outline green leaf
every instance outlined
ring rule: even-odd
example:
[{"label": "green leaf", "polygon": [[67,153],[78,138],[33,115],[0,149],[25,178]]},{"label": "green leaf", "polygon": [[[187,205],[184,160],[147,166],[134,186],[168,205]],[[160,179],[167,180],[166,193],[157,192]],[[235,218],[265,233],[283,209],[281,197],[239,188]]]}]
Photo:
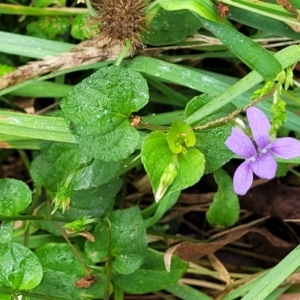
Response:
[{"label": "green leaf", "polygon": [[0,244],[0,258],[1,256],[0,265],[0,286],[8,287],[13,289],[24,290],[28,290],[32,289],[37,286],[40,282],[43,276],[42,269],[41,265],[38,259],[34,253],[26,247],[16,243],[7,243],[3,244]]},{"label": "green leaf", "polygon": [[[12,300],[13,299],[11,294],[2,293],[0,290],[0,299],[3,300]],[[1,286],[0,288],[1,290]]]},{"label": "green leaf", "polygon": [[[91,157],[83,151],[79,149],[78,145],[65,143],[47,142],[45,141],[40,143],[41,153],[33,159],[30,170],[31,175],[35,183],[44,187],[54,193],[57,189],[57,183],[65,180],[72,170],[82,163],[85,163],[91,160]],[[74,180],[74,185],[73,187],[75,190],[95,188],[107,183],[114,177],[120,166],[121,162],[106,162],[96,159],[93,164],[79,171]]]},{"label": "green leaf", "polygon": [[173,122],[169,131],[167,135],[167,140],[170,148],[173,153],[180,153],[184,151],[184,147],[192,147],[195,145],[196,141],[195,135],[191,127],[185,123],[176,121],[174,122]]},{"label": "green leaf", "polygon": [[251,300],[255,299],[260,300],[266,299],[269,294],[274,290],[300,266],[300,247],[299,245],[283,259],[273,268],[255,282],[255,286],[241,299],[244,300]]},{"label": "green leaf", "polygon": [[139,140],[139,135],[136,129],[131,126],[130,121],[131,114],[137,111],[147,104],[149,97],[147,83],[140,74],[132,70],[119,67],[112,66],[107,68],[103,68],[93,74],[74,87],[62,101],[61,106],[67,124],[71,125],[71,131],[74,135],[82,148],[86,149],[94,157],[106,161],[114,161],[126,158],[135,150]]},{"label": "green leaf", "polygon": [[[231,132],[232,126],[228,124],[221,124],[217,127],[213,127],[204,129],[199,131],[195,130],[196,142],[195,147],[201,151],[204,154],[206,162],[205,169],[205,173],[212,173],[220,168],[228,161],[233,157],[233,153],[226,147],[225,142]],[[194,97],[187,105],[185,109],[185,114],[187,118],[202,107],[215,97],[212,95],[202,94],[202,95]],[[217,111],[213,114],[208,117],[203,119],[200,124],[203,125],[210,121],[215,120],[219,118],[224,117],[228,115],[232,108],[226,104],[222,109]]]},{"label": "green leaf", "polygon": [[[220,94],[201,109],[193,114],[185,120],[189,124],[198,124],[200,120],[216,111],[231,102],[237,107],[241,108],[248,104],[252,93],[246,92],[258,84],[263,80],[262,76],[255,71],[253,71],[231,86],[214,78],[216,77],[220,78],[217,73],[213,76],[207,76],[203,71],[195,70],[148,57],[140,57],[135,58],[130,62],[129,67],[139,72],[154,76],[161,80],[174,83],[188,87],[201,92],[210,94],[215,93]],[[285,48],[274,55],[282,65],[285,68],[297,62],[300,58],[300,48],[297,44]],[[299,127],[300,117],[293,113],[287,112],[287,121],[284,125],[284,127],[299,133]],[[269,112],[270,103],[266,102],[262,102],[258,105],[265,113]]]},{"label": "green leaf", "polygon": [[[154,192],[156,193],[160,184],[160,180],[166,169],[174,160],[174,154],[170,149],[167,140],[167,135],[162,132],[155,131],[148,135],[145,139],[142,148],[141,155],[142,161],[147,172]],[[203,154],[198,149],[188,149],[186,154],[181,153],[176,156],[177,164],[177,175],[170,187],[168,189],[165,195],[167,195],[175,191],[181,190],[195,184],[203,176],[205,161]]]},{"label": "green leaf", "polygon": [[281,36],[290,38],[295,40],[299,38],[299,33],[295,32],[288,26],[284,22],[273,19],[261,14],[252,12],[252,11],[246,9],[242,9],[232,6],[230,8],[230,19],[251,27],[258,29],[265,32],[271,33],[276,36]]},{"label": "green leaf", "polygon": [[212,8],[212,3],[209,1],[191,1],[187,0],[185,1],[181,0],[173,1],[160,1],[159,4],[160,5],[167,10],[173,11],[183,9],[190,9],[198,17],[202,24],[207,29],[223,42],[231,51],[253,70],[255,70],[263,76],[267,80],[274,80],[278,74],[282,71],[281,65],[276,58],[271,55],[267,50],[238,31],[229,23],[221,22],[217,16],[216,10]]},{"label": "green leaf", "polygon": [[220,169],[214,173],[214,178],[218,186],[218,191],[215,193],[213,201],[208,210],[206,214],[207,221],[212,225],[217,226],[231,226],[235,224],[239,217],[240,208],[239,205],[239,200],[233,189],[232,179],[224,170]]},{"label": "green leaf", "polygon": [[11,241],[13,233],[14,227],[15,222],[13,221],[2,221],[0,227],[0,243],[7,243]]},{"label": "green leaf", "polygon": [[[37,58],[41,59],[51,55],[54,56],[60,55],[61,53],[70,51],[75,45],[70,43],[64,43],[56,41],[52,41],[25,35],[17,34],[8,32],[4,32],[0,31],[0,41],[1,39],[0,48],[0,52],[11,54],[20,55],[28,57]],[[27,6],[23,6],[27,8],[32,8]]]},{"label": "green leaf", "polygon": [[142,265],[134,272],[128,275],[124,275],[113,273],[113,283],[125,292],[133,294],[142,294],[151,292],[155,292],[163,289],[176,283],[182,276],[187,269],[188,265],[177,256],[172,256],[172,263],[170,272],[167,272],[164,265],[163,254],[152,249],[148,249],[146,253],[145,259]]},{"label": "green leaf", "polygon": [[35,0],[33,4],[35,8],[36,7],[47,7],[52,5],[57,6],[65,6],[66,4],[66,0]]},{"label": "green leaf", "polygon": [[87,275],[88,273],[86,269],[81,260],[78,259],[78,255],[84,260],[88,264],[90,263],[87,258],[85,254],[76,248],[77,256],[74,251],[67,243],[48,243],[41,246],[36,249],[35,253],[37,257],[38,257],[43,268],[45,270],[61,271],[68,275],[79,278]]},{"label": "green leaf", "polygon": [[7,73],[14,71],[16,69],[13,67],[8,65],[0,64],[0,76],[2,76]]},{"label": "green leaf", "polygon": [[285,177],[289,171],[289,168],[287,163],[283,163],[279,162],[277,164],[276,177]]},{"label": "green leaf", "polygon": [[[94,243],[87,241],[85,245],[85,251],[93,262],[102,262],[110,252],[114,258],[113,263],[113,268],[115,272],[122,274],[128,274],[134,272],[143,262],[147,246],[146,232],[140,212],[140,210],[136,207],[132,207],[127,209],[115,211],[107,216],[111,225],[110,231],[105,224],[99,223],[96,227],[93,234],[96,240]],[[111,234],[111,249],[109,249],[109,234]]]},{"label": "green leaf", "polygon": [[[32,292],[33,293],[40,294],[48,297],[45,299],[55,299],[55,297],[59,297],[63,299],[78,300],[103,299],[104,293],[105,275],[99,272],[95,274],[95,278],[99,279],[88,288],[77,288],[75,284],[76,279],[74,277],[63,272],[49,270],[44,272],[43,278],[41,282]],[[37,297],[30,297],[30,300],[37,300],[42,299]]]},{"label": "green leaf", "polygon": [[274,56],[264,48],[258,44],[236,30],[226,25],[221,23],[217,23],[213,21],[199,17],[202,22],[204,27],[214,34],[217,37],[238,57],[246,64],[252,69],[257,71],[266,80],[274,80],[277,76],[282,70],[282,66]]},{"label": "green leaf", "polygon": [[174,205],[175,205],[180,195],[180,191],[179,191],[172,193],[163,197],[158,203],[158,204],[155,203],[157,206],[155,213],[150,217],[144,220],[144,224],[145,228],[148,228],[152,226],[159,221],[170,208]]},{"label": "green leaf", "polygon": [[98,34],[99,34],[99,26],[96,24],[91,24],[88,14],[82,14],[75,16],[75,17],[72,23],[71,32],[72,37],[73,37],[80,40],[90,39],[94,37]]},{"label": "green leaf", "polygon": [[2,194],[0,204],[0,215],[12,216],[17,214],[26,208],[30,204],[31,200],[31,192],[28,186],[24,182],[14,179],[8,178],[0,179],[0,190]]},{"label": "green leaf", "polygon": [[68,29],[70,25],[70,20],[68,17],[58,16],[45,16],[47,17],[42,17],[37,20],[39,21],[30,22],[27,26],[28,35],[30,35],[42,38],[49,39],[56,39],[60,36],[67,32]]},{"label": "green leaf", "polygon": [[203,130],[198,133],[195,133],[196,137],[196,143],[195,147],[201,151],[204,155],[206,163],[205,168],[205,173],[211,173],[217,170],[232,158],[233,156],[232,152],[225,146],[225,141],[230,134],[231,130],[231,125],[225,125],[219,127]]},{"label": "green leaf", "polygon": [[[188,10],[171,11],[167,11],[161,8],[155,14],[155,15],[147,27],[147,31],[143,35],[142,39],[145,44],[153,45],[158,46],[177,43],[184,40],[187,37],[196,33],[199,28],[201,27],[201,23],[198,19],[193,13]],[[180,23],[177,21],[180,20]]]},{"label": "green leaf", "polygon": [[[78,191],[74,191],[71,197],[70,208],[63,215],[60,211],[56,211],[53,215],[51,215],[52,208],[46,203],[42,204],[37,211],[37,215],[44,216],[52,216],[60,218],[64,218],[69,220],[73,220],[77,219],[82,216],[88,216],[96,218],[102,217],[107,213],[111,211],[114,205],[114,201],[115,197],[119,190],[122,184],[122,180],[118,178],[114,178],[108,183],[100,187],[88,190]],[[58,228],[56,223],[52,221],[33,221],[34,225],[39,228],[49,232],[60,237],[61,233]],[[66,223],[58,223],[62,226]]]}]

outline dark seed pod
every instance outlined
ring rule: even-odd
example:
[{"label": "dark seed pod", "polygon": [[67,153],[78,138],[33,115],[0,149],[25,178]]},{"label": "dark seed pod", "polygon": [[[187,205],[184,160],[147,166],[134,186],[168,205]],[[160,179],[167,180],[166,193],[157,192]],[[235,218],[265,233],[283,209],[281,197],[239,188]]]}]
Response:
[{"label": "dark seed pod", "polygon": [[141,39],[141,34],[145,29],[145,18],[143,12],[146,5],[143,0],[98,0],[100,3],[94,3],[98,16],[91,18],[95,21],[100,23],[101,31],[99,39],[107,40],[112,48],[115,45],[123,46],[126,40],[129,39],[132,46],[131,51],[138,45],[143,45]]}]

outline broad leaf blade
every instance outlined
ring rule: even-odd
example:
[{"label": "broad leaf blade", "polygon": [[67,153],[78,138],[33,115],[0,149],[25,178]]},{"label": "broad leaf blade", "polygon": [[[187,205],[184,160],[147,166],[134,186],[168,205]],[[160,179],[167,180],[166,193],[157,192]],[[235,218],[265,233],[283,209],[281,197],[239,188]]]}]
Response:
[{"label": "broad leaf blade", "polygon": [[[201,151],[204,154],[206,162],[205,169],[205,173],[211,173],[217,170],[228,161],[232,158],[233,154],[225,145],[225,141],[231,133],[231,125],[227,124],[219,124],[219,127],[213,127],[200,130],[195,130],[196,139],[196,143],[195,147]],[[205,104],[209,103],[214,97],[213,95],[202,94],[202,95],[194,97],[187,105],[185,109],[185,115],[187,118],[195,112],[201,109]],[[207,124],[207,122],[221,118],[227,116],[232,110],[231,105],[227,105],[208,117],[202,120],[200,124],[203,125]]]},{"label": "broad leaf blade", "polygon": [[[171,11],[167,11],[161,8],[155,14],[155,15],[147,27],[147,31],[143,35],[142,39],[145,44],[153,45],[157,46],[177,43],[183,40],[187,37],[196,33],[199,28],[201,27],[201,23],[197,17],[191,12],[187,10]],[[181,20],[180,24],[178,24],[178,20]]]},{"label": "broad leaf blade", "polygon": [[176,283],[183,275],[187,268],[187,264],[178,257],[173,255],[172,262],[172,266],[170,272],[167,272],[165,268],[163,258],[163,254],[148,248],[144,262],[136,271],[131,274],[125,275],[113,274],[113,280],[114,284],[124,291],[133,294],[142,294],[150,292],[154,292],[165,288],[171,285]]},{"label": "broad leaf blade", "polygon": [[78,249],[76,249],[77,255],[67,243],[48,243],[38,247],[35,251],[35,253],[39,259],[42,266],[44,270],[48,270],[59,271],[74,277],[80,278],[85,276],[88,272],[81,260],[78,259],[78,254],[87,264],[91,262],[87,259],[85,254]]},{"label": "broad leaf blade", "polygon": [[[174,153],[170,150],[165,133],[156,131],[148,135],[144,141],[141,154],[142,161],[149,177],[154,192],[155,194],[160,184],[160,180],[167,166],[174,161]],[[165,195],[169,195],[170,193],[184,189],[198,182],[203,175],[205,162],[204,155],[199,150],[192,148],[194,149],[188,149],[186,154],[177,154],[177,175],[176,177],[168,189]]]},{"label": "broad leaf blade", "polygon": [[1,197],[0,206],[0,214],[2,215],[11,216],[16,215],[23,210],[30,204],[31,200],[31,192],[28,186],[24,182],[14,179],[6,178],[4,179],[0,179],[0,189],[2,193]]},{"label": "broad leaf blade", "polygon": [[100,262],[104,260],[110,251],[114,258],[113,263],[114,271],[121,274],[128,274],[134,272],[143,262],[145,256],[145,252],[147,248],[147,243],[146,232],[140,212],[136,206],[128,209],[115,211],[108,216],[111,226],[110,232],[111,236],[111,249],[109,249],[109,233],[107,227],[102,223],[98,224],[93,233],[96,240],[94,243],[87,241],[86,244],[85,251],[93,262]]},{"label": "broad leaf blade", "polygon": [[[30,172],[35,183],[40,185],[53,192],[56,192],[57,188],[57,183],[66,179],[69,174],[78,166],[82,163],[85,163],[91,160],[90,156],[79,149],[78,145],[74,144],[65,143],[47,142],[45,141],[40,143],[41,153],[35,157],[31,165]],[[114,177],[119,168],[121,162],[106,162],[96,159],[91,165],[79,171],[74,179],[74,184],[73,188],[76,190],[96,188],[107,183],[110,179]]]},{"label": "broad leaf blade", "polygon": [[3,244],[0,244],[0,270],[1,268],[0,277],[0,286],[8,287],[13,289],[24,290],[28,290],[32,289],[37,286],[40,282],[43,276],[42,269],[41,265],[38,259],[34,253],[26,247],[16,243],[7,243]]},{"label": "broad leaf blade", "polygon": [[232,180],[230,176],[229,176],[224,170],[220,169],[214,173],[214,178],[218,186],[218,190],[214,197],[213,201],[208,210],[206,214],[207,221],[212,225],[217,226],[231,226],[238,220],[239,216],[240,207],[239,206],[239,200],[233,189]]},{"label": "broad leaf blade", "polygon": [[126,158],[134,151],[139,139],[139,135],[136,129],[131,126],[130,121],[131,114],[139,110],[147,104],[149,97],[147,83],[140,74],[132,70],[119,67],[112,66],[107,68],[103,68],[93,74],[74,87],[62,101],[61,106],[67,124],[82,148],[90,152],[91,156],[106,161],[114,161]]}]

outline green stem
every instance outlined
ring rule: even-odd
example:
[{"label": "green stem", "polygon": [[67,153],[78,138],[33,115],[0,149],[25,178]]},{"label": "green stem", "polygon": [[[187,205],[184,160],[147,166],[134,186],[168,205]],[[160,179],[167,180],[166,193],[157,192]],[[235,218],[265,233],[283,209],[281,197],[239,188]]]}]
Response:
[{"label": "green stem", "polygon": [[86,5],[88,9],[88,12],[90,16],[97,16],[97,13],[94,9],[92,5],[90,0],[85,0]]},{"label": "green stem", "polygon": [[7,221],[14,220],[12,221],[21,220],[33,220],[50,221],[54,221],[66,223],[70,223],[71,222],[75,220],[72,220],[60,218],[47,216],[46,215],[36,216],[28,215],[10,216],[6,216],[0,215],[0,221]]},{"label": "green stem", "polygon": [[105,266],[106,274],[105,288],[103,300],[109,300],[110,296],[110,290],[112,271],[112,249],[112,245],[111,228],[111,224],[109,220],[109,219],[106,218],[106,223],[108,235],[108,258]]},{"label": "green stem", "polygon": [[29,292],[16,290],[1,286],[0,289],[0,291],[11,295],[18,294],[23,296],[27,296],[31,298],[51,300],[69,300],[66,298],[56,297],[43,295],[41,294]]},{"label": "green stem", "polygon": [[18,5],[4,4],[0,4],[0,14],[24,15],[37,16],[69,16],[87,13],[87,9],[77,8],[58,7],[44,8],[25,6]]},{"label": "green stem", "polygon": [[117,59],[114,64],[116,66],[120,66],[121,63],[124,58],[130,49],[132,45],[131,46],[131,42],[128,38],[125,42],[125,44],[121,50],[119,54]]},{"label": "green stem", "polygon": [[148,218],[155,213],[157,209],[158,203],[154,202],[152,204],[143,210],[141,212],[143,219],[147,219]]},{"label": "green stem", "polygon": [[114,286],[114,300],[123,300],[124,298],[124,294],[123,290],[119,289],[118,287]]},{"label": "green stem", "polygon": [[18,152],[21,157],[26,168],[29,173],[30,170],[30,161],[27,155],[24,150],[20,150],[19,148]]},{"label": "green stem", "polygon": [[141,165],[142,164],[141,161],[140,153],[138,153],[133,155],[132,155],[124,160],[122,163],[122,165],[119,169],[119,170],[116,175],[116,177],[118,177],[126,173],[130,170],[136,167]]},{"label": "green stem", "polygon": [[147,129],[153,131],[159,130],[164,131],[166,132],[170,130],[170,127],[166,126],[163,126],[155,125],[147,123],[141,122],[138,127],[138,129]]}]

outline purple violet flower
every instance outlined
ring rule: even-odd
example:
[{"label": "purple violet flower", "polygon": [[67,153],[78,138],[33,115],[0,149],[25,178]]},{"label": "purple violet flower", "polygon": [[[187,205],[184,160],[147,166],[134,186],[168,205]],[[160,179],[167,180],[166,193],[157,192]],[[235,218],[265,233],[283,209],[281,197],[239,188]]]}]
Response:
[{"label": "purple violet flower", "polygon": [[237,168],[233,178],[233,187],[236,194],[243,195],[248,191],[252,184],[253,180],[253,173],[259,177],[265,179],[270,179],[276,176],[277,164],[274,156],[285,159],[294,158],[300,156],[300,142],[293,138],[288,137],[278,138],[271,142],[270,140],[269,133],[271,126],[269,121],[265,114],[259,109],[255,107],[249,107],[246,111],[248,121],[254,142],[241,130],[237,128],[233,128],[231,134],[225,142],[226,146],[233,152],[246,160]]}]

